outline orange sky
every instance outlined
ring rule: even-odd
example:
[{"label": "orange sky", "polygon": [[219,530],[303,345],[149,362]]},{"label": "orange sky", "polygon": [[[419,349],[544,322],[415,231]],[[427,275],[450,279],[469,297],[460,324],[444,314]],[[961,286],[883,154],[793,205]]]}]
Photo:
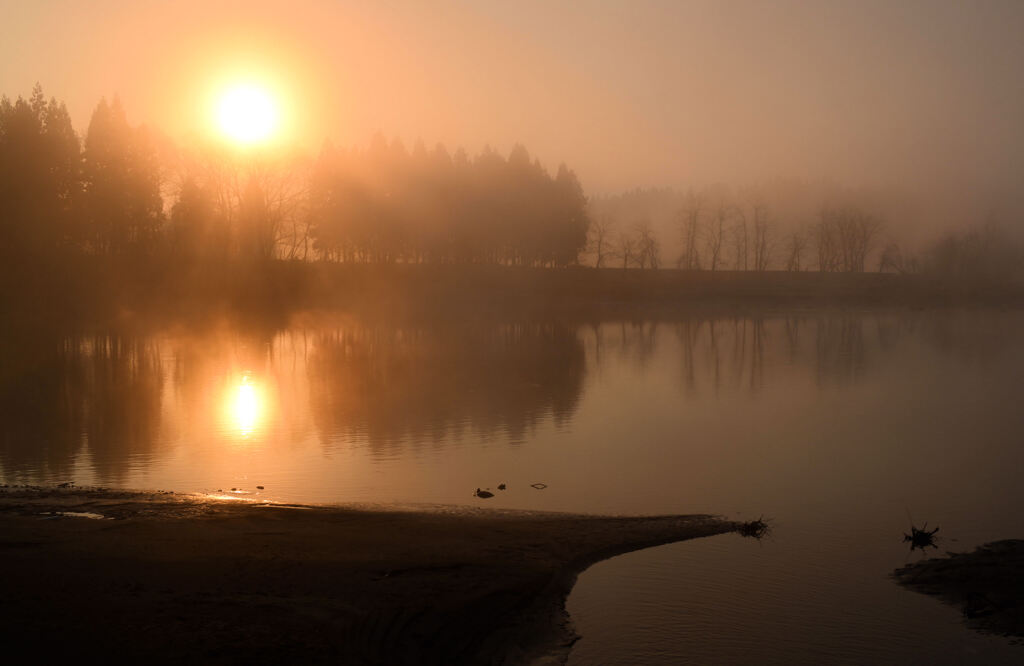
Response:
[{"label": "orange sky", "polygon": [[506,152],[518,140],[551,167],[563,160],[576,169],[590,192],[724,180],[738,182],[778,177],[945,188],[954,181],[1018,191],[1024,167],[1024,1],[949,2],[942,0],[831,2],[684,1],[574,2],[459,0],[411,2],[144,0],[0,0],[4,39],[0,44],[0,93],[27,94],[35,82],[67,102],[80,133],[100,96],[119,93],[132,121],[153,123],[178,138],[209,126],[211,92],[238,76],[258,77],[281,92],[289,138],[314,149],[325,136],[344,144],[364,144],[373,132],[476,150],[489,143]]}]

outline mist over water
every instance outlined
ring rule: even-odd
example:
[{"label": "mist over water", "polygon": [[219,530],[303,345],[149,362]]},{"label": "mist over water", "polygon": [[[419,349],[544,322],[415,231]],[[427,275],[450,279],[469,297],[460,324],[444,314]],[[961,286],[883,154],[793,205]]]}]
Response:
[{"label": "mist over water", "polygon": [[[1015,386],[1024,369],[1023,320],[1015,312],[955,311],[897,312],[807,311],[626,320],[558,321],[369,321],[354,317],[300,318],[280,329],[225,325],[199,330],[173,328],[146,333],[55,336],[6,347],[0,475],[7,484],[65,482],[223,494],[276,501],[442,503],[601,513],[723,513],[732,518],[771,517],[776,532],[762,544],[725,537],[658,548],[601,563],[582,575],[568,606],[583,636],[571,663],[672,663],[710,660],[814,663],[822,658],[884,663],[921,658],[936,664],[974,658],[996,663],[1014,655],[1008,642],[970,633],[953,610],[895,586],[886,575],[911,557],[901,539],[910,519],[941,526],[942,549],[959,550],[1021,533],[1019,470],[1024,461],[1016,438],[1024,426]],[[490,501],[471,497],[477,486],[496,492]]]}]

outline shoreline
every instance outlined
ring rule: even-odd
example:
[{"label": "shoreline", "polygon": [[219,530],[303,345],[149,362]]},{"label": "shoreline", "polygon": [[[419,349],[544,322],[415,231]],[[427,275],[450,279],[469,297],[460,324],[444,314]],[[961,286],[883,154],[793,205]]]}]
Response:
[{"label": "shoreline", "polygon": [[705,515],[653,516],[602,516],[464,507],[276,504],[170,493],[83,488],[0,487],[0,584],[8,601],[3,641],[13,649],[43,644],[75,657],[116,654],[125,659],[368,664],[564,663],[577,637],[564,604],[579,574],[594,563],[630,551],[693,538],[741,531],[743,524]]},{"label": "shoreline", "polygon": [[134,318],[201,317],[224,312],[283,319],[292,312],[315,310],[340,311],[369,316],[452,316],[478,312],[493,316],[558,316],[585,317],[731,308],[908,308],[915,309],[988,307],[1018,309],[1024,307],[1024,284],[937,276],[869,272],[849,273],[806,271],[692,271],[666,268],[655,270],[583,267],[545,268],[483,264],[341,264],[279,260],[258,264],[235,262],[219,266],[194,266],[186,269],[160,261],[142,263],[102,261],[95,257],[77,257],[49,270],[0,277],[0,302],[6,311],[43,322],[54,320],[57,311],[63,319],[81,322],[115,320],[128,314]]},{"label": "shoreline", "polygon": [[914,591],[936,597],[944,603],[959,608],[967,625],[977,631],[1013,638],[1019,644],[1024,642],[1024,557],[1024,539],[1009,539],[984,544],[969,552],[952,553],[947,551],[945,556],[927,558],[895,570],[891,575],[897,584]]}]

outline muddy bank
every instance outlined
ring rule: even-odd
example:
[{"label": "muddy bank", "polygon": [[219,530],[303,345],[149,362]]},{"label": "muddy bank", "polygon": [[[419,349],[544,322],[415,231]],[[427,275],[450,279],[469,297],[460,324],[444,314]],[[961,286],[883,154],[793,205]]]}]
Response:
[{"label": "muddy bank", "polygon": [[0,588],[4,593],[1,635],[6,649],[28,648],[51,657],[114,657],[120,660],[286,663],[421,664],[563,662],[575,637],[563,603],[579,572],[601,559],[644,547],[733,531],[740,525],[708,516],[607,517],[450,507],[335,507],[259,504],[180,495],[99,490],[0,488]]},{"label": "muddy bank", "polygon": [[897,570],[892,574],[898,583],[916,591],[936,596],[948,603],[960,608],[968,625],[977,630],[1015,637],[1024,637],[1024,540],[1006,540],[986,544],[969,553],[949,553],[947,557],[927,559]]}]

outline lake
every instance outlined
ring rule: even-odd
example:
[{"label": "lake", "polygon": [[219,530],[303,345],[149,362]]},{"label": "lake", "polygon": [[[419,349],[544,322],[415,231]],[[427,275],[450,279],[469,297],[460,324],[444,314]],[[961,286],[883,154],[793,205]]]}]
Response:
[{"label": "lake", "polygon": [[[570,664],[703,663],[1008,663],[1024,659],[1024,647],[965,629],[957,610],[895,586],[887,574],[916,557],[901,540],[912,521],[940,526],[940,554],[997,539],[1023,537],[1024,409],[1024,314],[991,310],[837,311],[645,316],[631,319],[400,321],[313,313],[275,324],[223,322],[68,333],[8,330],[0,336],[0,477],[6,483],[61,483],[175,491],[290,502],[459,504],[592,513],[715,513],[731,518],[769,518],[774,532],[761,542],[729,535],[649,549],[604,561],[582,574],[567,604],[580,634]],[[472,496],[478,486],[496,493],[488,501]]]}]

